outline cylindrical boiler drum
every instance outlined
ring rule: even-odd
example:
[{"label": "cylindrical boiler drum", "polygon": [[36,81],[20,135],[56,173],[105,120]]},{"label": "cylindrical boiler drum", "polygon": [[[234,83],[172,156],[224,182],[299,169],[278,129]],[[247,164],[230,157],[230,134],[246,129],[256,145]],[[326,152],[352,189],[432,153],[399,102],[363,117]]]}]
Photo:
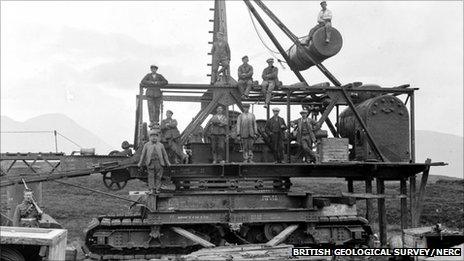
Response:
[{"label": "cylindrical boiler drum", "polygon": [[[386,161],[395,162],[407,162],[410,158],[409,114],[407,108],[401,100],[394,96],[390,95],[384,95],[372,98],[358,104],[355,107]],[[377,155],[371,147],[368,138],[351,109],[349,107],[340,114],[338,129],[341,136],[348,139],[353,148],[351,154],[352,159],[365,161],[368,160],[378,160]]]},{"label": "cylindrical boiler drum", "polygon": [[[291,46],[287,53],[290,58],[290,65],[292,68],[300,71],[305,70],[315,65],[308,57],[309,54],[317,63],[319,63],[337,54],[341,50],[343,43],[342,37],[338,30],[332,27],[328,30],[331,30],[331,35],[330,40],[327,44],[326,39],[326,30],[324,26],[315,31],[311,40],[308,46],[301,47],[299,48],[295,45]],[[300,41],[304,44],[307,40],[307,36]]]}]

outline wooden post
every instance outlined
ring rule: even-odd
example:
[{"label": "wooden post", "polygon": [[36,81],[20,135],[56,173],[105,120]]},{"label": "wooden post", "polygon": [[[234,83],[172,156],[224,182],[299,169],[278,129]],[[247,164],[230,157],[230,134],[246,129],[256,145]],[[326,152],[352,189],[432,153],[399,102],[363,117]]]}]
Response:
[{"label": "wooden post", "polygon": [[291,141],[290,137],[291,133],[290,130],[291,114],[290,95],[291,94],[290,90],[287,90],[287,105],[286,103],[287,109],[287,131],[288,135],[287,144],[287,159],[288,163],[291,163],[291,158],[290,151]]},{"label": "wooden post", "polygon": [[415,107],[414,92],[411,92],[410,97],[410,158],[412,163],[415,163]]},{"label": "wooden post", "polygon": [[[380,242],[384,247],[387,243],[387,230],[386,215],[385,198],[383,197],[378,199],[378,220],[379,224]],[[376,180],[377,190],[377,194],[382,196],[385,192],[385,187],[384,180],[377,178]]]},{"label": "wooden post", "polygon": [[[424,199],[426,186],[428,179],[429,174],[430,166],[428,165],[422,174],[421,180],[418,197],[416,203],[416,220],[414,220],[414,226],[418,226],[420,222],[420,218],[423,206],[423,204],[422,204]],[[429,164],[431,163],[431,159],[427,159],[425,163]]]},{"label": "wooden post", "polygon": [[347,179],[347,188],[349,193],[353,193],[354,191],[353,180],[351,179]]},{"label": "wooden post", "polygon": [[[373,218],[372,219],[373,213],[373,200],[371,199],[366,199],[366,218],[369,222],[370,223]],[[372,194],[373,192],[372,183],[372,179],[369,179],[365,180],[365,190],[366,194]]]},{"label": "wooden post", "polygon": [[227,124],[226,141],[226,152],[225,150],[226,156],[225,155],[226,162],[229,162],[229,157],[230,159],[229,153],[230,155],[229,150],[230,150],[229,145],[230,145],[229,142],[230,124],[229,110],[229,106],[226,106],[226,116]]},{"label": "wooden post", "polygon": [[[400,206],[401,228],[402,242],[403,246],[401,247],[404,247],[404,229],[408,228],[407,227],[408,222],[407,213],[407,198],[405,197],[401,197],[400,200]],[[407,195],[406,179],[401,179],[400,182],[400,194],[403,195]]]},{"label": "wooden post", "polygon": [[409,193],[410,203],[411,227],[417,227],[418,224],[415,223],[416,219],[417,221],[416,197],[416,176],[414,175],[409,178],[409,183],[410,189]]}]

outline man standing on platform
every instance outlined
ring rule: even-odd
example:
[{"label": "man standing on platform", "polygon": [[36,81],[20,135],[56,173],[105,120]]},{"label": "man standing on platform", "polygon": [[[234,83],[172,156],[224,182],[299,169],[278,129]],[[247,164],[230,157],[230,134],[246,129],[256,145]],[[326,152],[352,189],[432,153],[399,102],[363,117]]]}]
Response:
[{"label": "man standing on platform", "polygon": [[165,144],[170,160],[176,164],[181,163],[185,160],[186,156],[183,152],[181,143],[180,142],[180,133],[177,127],[177,121],[172,118],[173,112],[170,110],[166,110],[166,119],[162,120],[160,127],[162,137],[161,141]]},{"label": "man standing on platform", "polygon": [[226,116],[223,114],[223,110],[222,106],[218,106],[216,110],[217,113],[210,119],[205,128],[206,131],[210,127],[211,142],[211,146],[213,157],[213,164],[220,163],[224,163],[225,141],[226,140],[227,128],[228,125]]},{"label": "man standing on platform", "polygon": [[154,124],[159,122],[160,111],[160,107],[162,102],[162,93],[160,87],[164,86],[168,84],[168,82],[162,75],[157,73],[158,67],[155,65],[150,65],[151,73],[147,74],[142,80],[140,84],[140,88],[145,88],[147,89],[145,94],[147,98],[148,109],[150,121],[150,128],[153,128]]},{"label": "man standing on platform", "polygon": [[268,63],[268,67],[267,67],[263,70],[262,77],[263,81],[261,85],[263,95],[265,95],[265,107],[266,109],[269,105],[270,101],[272,97],[272,92],[277,84],[278,84],[278,68],[273,66],[274,60],[273,58],[269,58],[266,62]]},{"label": "man standing on platform", "polygon": [[149,142],[145,143],[142,152],[138,165],[140,168],[145,165],[147,167],[148,175],[148,185],[151,193],[159,194],[161,187],[161,181],[163,174],[163,168],[166,166],[170,167],[170,163],[165,149],[163,145],[159,140],[159,135],[158,131],[154,130],[149,130]]},{"label": "man standing on platform", "polygon": [[[216,37],[216,41],[214,41],[211,53],[213,57],[212,63],[212,67],[211,84],[216,83],[219,74],[223,73],[225,83],[228,83],[229,79],[228,78],[230,74],[229,66],[230,62],[230,56],[231,58],[230,49],[228,43],[225,41],[223,32],[218,32]],[[222,68],[218,71],[220,65]]]},{"label": "man standing on platform", "polygon": [[300,147],[300,152],[305,162],[312,163],[316,163],[316,155],[313,150],[313,146],[316,142],[315,132],[317,123],[316,121],[308,117],[309,113],[307,109],[303,109],[300,113],[302,117],[293,122],[297,129],[297,141]]},{"label": "man standing on platform", "polygon": [[237,135],[241,142],[242,146],[244,162],[253,163],[253,145],[258,133],[257,128],[256,120],[254,114],[249,112],[250,104],[243,104],[243,113],[238,116],[237,121]]},{"label": "man standing on platform", "polygon": [[284,150],[284,146],[283,142],[285,133],[284,133],[287,128],[284,119],[279,116],[280,108],[273,108],[272,110],[274,115],[266,122],[265,129],[266,132],[269,136],[271,140],[271,144],[275,161],[277,163],[282,163],[283,159]]},{"label": "man standing on platform", "polygon": [[253,77],[253,68],[252,66],[248,64],[249,59],[248,56],[243,56],[242,59],[243,64],[239,66],[238,71],[238,83],[239,89],[242,95],[242,97],[248,97],[253,84],[252,75]]}]

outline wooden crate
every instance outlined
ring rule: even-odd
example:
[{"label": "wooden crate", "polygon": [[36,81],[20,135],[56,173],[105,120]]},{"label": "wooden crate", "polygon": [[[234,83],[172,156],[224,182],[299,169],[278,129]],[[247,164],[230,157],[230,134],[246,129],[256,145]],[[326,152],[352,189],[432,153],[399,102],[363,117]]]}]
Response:
[{"label": "wooden crate", "polygon": [[322,138],[320,142],[317,147],[317,151],[319,158],[319,162],[331,162],[336,161],[341,162],[349,160],[349,156],[348,139],[346,138]]},{"label": "wooden crate", "polygon": [[46,252],[46,256],[47,260],[65,260],[67,237],[67,230],[63,229],[47,229],[39,228],[17,227],[12,227],[0,226],[0,242],[2,245],[6,244],[11,245],[32,245],[39,246],[47,248]]}]

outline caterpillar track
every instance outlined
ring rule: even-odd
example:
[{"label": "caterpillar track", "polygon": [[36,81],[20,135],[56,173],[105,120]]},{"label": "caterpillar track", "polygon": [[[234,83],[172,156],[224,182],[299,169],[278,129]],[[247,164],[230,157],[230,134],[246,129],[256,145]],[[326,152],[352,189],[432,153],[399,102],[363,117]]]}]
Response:
[{"label": "caterpillar track", "polygon": [[[294,222],[263,222],[229,223],[224,220],[210,223],[187,224],[183,223],[159,224],[154,217],[155,213],[149,213],[144,215],[123,215],[101,216],[92,220],[86,230],[85,242],[94,259],[107,260],[126,258],[143,259],[158,258],[165,255],[173,255],[188,254],[203,247],[173,231],[174,227],[184,229],[217,246],[224,245],[225,243],[234,244],[265,243]],[[284,243],[295,245],[314,246],[327,245],[335,247],[343,245],[350,246],[368,245],[372,232],[365,219],[354,216],[335,216],[327,217],[321,216],[309,222],[298,222],[299,227]],[[180,216],[185,216],[185,213],[171,213],[169,215]]]}]

